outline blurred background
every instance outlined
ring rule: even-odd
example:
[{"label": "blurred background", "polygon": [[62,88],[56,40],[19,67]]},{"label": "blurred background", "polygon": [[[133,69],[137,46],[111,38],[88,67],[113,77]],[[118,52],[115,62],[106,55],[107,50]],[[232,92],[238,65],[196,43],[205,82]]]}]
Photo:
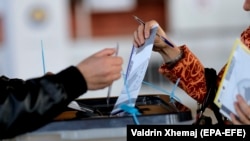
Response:
[{"label": "blurred background", "polygon": [[[133,32],[137,28],[138,24],[132,16],[135,15],[146,21],[153,19],[158,21],[169,37],[173,41],[178,45],[187,44],[190,48],[204,64],[204,66],[214,68],[219,71],[228,58],[235,39],[240,37],[240,33],[250,24],[250,13],[245,12],[242,7],[244,0],[203,0],[98,0],[0,0],[0,73],[9,77],[26,79],[43,75],[42,47],[44,52],[45,71],[56,73],[62,69],[71,65],[75,65],[80,61],[93,53],[106,47],[115,47],[118,42],[120,46],[119,55],[124,58],[124,70],[126,69],[128,59],[132,46]],[[158,74],[158,68],[162,61],[158,54],[152,53],[152,57],[144,80],[169,92],[173,91],[173,84]],[[196,102],[181,90],[177,88],[175,91],[176,96],[186,105],[191,108],[196,108]],[[96,91],[90,91],[78,98],[106,97],[107,93],[107,89]],[[143,83],[140,94],[167,94]],[[113,84],[112,96],[118,96],[122,88],[123,80],[122,78]]]}]

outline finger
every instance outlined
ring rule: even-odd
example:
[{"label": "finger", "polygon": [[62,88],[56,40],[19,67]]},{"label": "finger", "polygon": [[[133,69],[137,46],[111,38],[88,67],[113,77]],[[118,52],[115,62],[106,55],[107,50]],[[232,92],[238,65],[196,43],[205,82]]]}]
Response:
[{"label": "finger", "polygon": [[137,31],[138,30],[134,31],[133,35],[134,33],[134,38],[133,43],[134,47],[137,47],[141,46],[138,36]]},{"label": "finger", "polygon": [[110,77],[112,81],[120,78],[121,76],[122,69],[121,65],[111,65],[109,70],[112,70],[106,73],[109,73],[107,75]]},{"label": "finger", "polygon": [[241,109],[239,103],[237,102],[234,103],[235,110],[239,118],[240,122],[244,123],[248,123],[249,124],[250,123],[249,119],[244,113]]},{"label": "finger", "polygon": [[110,66],[110,70],[113,70],[109,72],[111,73],[109,74],[120,73],[121,73],[122,69],[122,68],[121,64],[113,64]]},{"label": "finger", "polygon": [[118,73],[114,73],[112,77],[112,78],[114,81],[120,79],[121,77],[121,73],[120,72]]},{"label": "finger", "polygon": [[144,29],[144,37],[147,38],[150,36],[150,32],[152,27],[156,25],[158,25],[158,24],[155,20],[151,20],[151,21],[146,23]]},{"label": "finger", "polygon": [[48,72],[44,75],[53,75],[53,73],[52,72]]},{"label": "finger", "polygon": [[137,32],[137,37],[140,44],[141,45],[143,45],[145,41],[146,37],[144,35],[145,30],[144,29],[144,25],[142,24],[138,27]]},{"label": "finger", "polygon": [[235,125],[241,125],[241,122],[237,120],[236,116],[232,113],[230,115],[232,123]]},{"label": "finger", "polygon": [[99,57],[105,56],[109,56],[113,55],[116,51],[116,49],[114,48],[106,48],[94,54],[94,56]]},{"label": "finger", "polygon": [[149,22],[145,24],[144,31],[144,36],[145,38],[149,38],[150,34],[150,31],[153,25],[152,26],[152,22]]},{"label": "finger", "polygon": [[[110,67],[116,66],[114,67],[120,67],[120,69],[123,63],[123,61],[122,57],[118,56],[109,56],[105,58],[107,59],[105,60],[103,60],[103,66],[105,64]],[[112,70],[111,68],[110,70]]]},{"label": "finger", "polygon": [[249,106],[242,96],[240,94],[238,95],[237,96],[238,104],[241,111],[243,111],[244,115],[248,117],[246,118],[249,118],[250,120],[250,107]]},{"label": "finger", "polygon": [[123,64],[123,58],[119,56],[114,56],[115,62],[114,60],[115,65],[119,66],[121,69],[121,65]]},{"label": "finger", "polygon": [[121,58],[122,57],[118,57],[112,56],[113,57],[109,57],[106,59],[102,59],[105,61],[102,61],[101,65],[105,67],[102,69],[102,73],[103,77],[109,76],[113,76],[112,75],[117,73],[121,73],[122,69],[122,62],[123,62]]}]

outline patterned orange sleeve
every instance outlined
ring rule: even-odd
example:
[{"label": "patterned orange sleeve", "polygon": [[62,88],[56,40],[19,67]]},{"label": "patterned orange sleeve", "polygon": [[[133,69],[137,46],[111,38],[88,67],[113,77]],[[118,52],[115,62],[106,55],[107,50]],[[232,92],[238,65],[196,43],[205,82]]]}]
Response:
[{"label": "patterned orange sleeve", "polygon": [[164,64],[159,68],[159,72],[164,76],[171,80],[171,81],[175,83],[176,82],[179,77],[180,79],[179,84],[178,86],[182,89],[189,95],[197,101],[197,102],[202,103],[203,100],[206,94],[206,87],[205,72],[204,67],[196,56],[190,51],[186,45],[184,45],[179,48],[183,51],[183,55],[182,59],[177,62],[173,68],[168,68],[166,64]]},{"label": "patterned orange sleeve", "polygon": [[[207,91],[206,84],[205,73],[205,69],[204,67],[197,57],[190,51],[186,45],[184,45],[179,48],[183,50],[183,58],[176,63],[173,67],[174,68],[168,68],[166,64],[162,64],[159,69],[159,72],[164,76],[171,80],[171,81],[175,83],[176,82],[178,78],[180,78],[179,87],[183,89],[187,94],[197,101],[197,102],[202,103]],[[248,28],[241,33],[241,40],[250,50],[250,25]],[[225,70],[226,64],[222,67],[222,68],[218,74],[217,79],[217,84],[218,86],[220,82],[222,77]]]}]

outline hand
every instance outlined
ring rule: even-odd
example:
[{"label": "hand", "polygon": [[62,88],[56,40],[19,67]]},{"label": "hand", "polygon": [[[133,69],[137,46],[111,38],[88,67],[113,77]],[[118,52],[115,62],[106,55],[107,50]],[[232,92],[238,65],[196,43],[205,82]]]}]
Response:
[{"label": "hand", "polygon": [[50,72],[46,72],[45,75],[54,75],[54,73]]},{"label": "hand", "polygon": [[250,107],[247,103],[243,98],[241,95],[237,95],[237,102],[234,103],[234,105],[236,112],[238,116],[238,117],[237,119],[235,115],[231,113],[230,118],[231,116],[232,122],[233,124],[237,125],[246,124],[244,125],[249,124],[250,126]]},{"label": "hand", "polygon": [[[172,60],[178,56],[179,56],[180,52],[181,52],[179,48],[178,48],[172,43],[175,47],[173,48],[171,47],[159,38],[157,35],[154,41],[153,51],[160,53],[160,54],[165,62],[168,62]],[[150,30],[154,25],[158,25],[158,23],[154,20],[150,20],[152,21],[145,22],[145,25],[141,24],[138,26],[137,30],[134,31],[134,37],[133,44],[135,47],[139,47],[143,45],[144,44],[146,39],[149,38],[150,34]],[[167,36],[163,30],[159,25],[157,33],[162,36],[169,40],[167,37]]]},{"label": "hand", "polygon": [[[141,24],[138,27],[136,31],[134,31],[134,41],[133,43],[135,47],[139,47],[143,45],[144,44],[146,39],[149,38],[150,34],[150,32],[151,28],[155,25],[159,25],[158,24],[156,21],[152,20],[151,21],[145,22],[145,25]],[[157,48],[162,48],[166,47],[166,45],[158,36],[155,38],[154,45],[157,51]],[[166,35],[160,26],[158,26],[158,30],[157,32],[158,34],[163,36],[166,37]]]},{"label": "hand", "polygon": [[84,77],[87,83],[88,90],[95,90],[104,88],[112,84],[113,82],[121,77],[121,75],[123,60],[122,58],[118,56],[114,56],[116,49],[114,48],[106,48],[94,54],[82,61],[77,65],[77,67],[80,71]]}]

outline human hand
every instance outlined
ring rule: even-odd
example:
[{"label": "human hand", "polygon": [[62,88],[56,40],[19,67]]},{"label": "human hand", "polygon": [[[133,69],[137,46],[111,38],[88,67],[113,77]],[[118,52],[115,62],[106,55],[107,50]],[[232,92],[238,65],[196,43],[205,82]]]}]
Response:
[{"label": "human hand", "polygon": [[90,56],[78,64],[77,67],[80,71],[84,77],[87,83],[88,90],[95,90],[104,88],[112,84],[113,82],[121,77],[121,75],[123,60],[122,58],[118,56],[114,56],[116,49],[114,48],[106,48]]},{"label": "human hand", "polygon": [[237,100],[234,104],[235,110],[238,116],[238,119],[232,112],[230,115],[231,119],[233,124],[238,125],[250,125],[250,107],[247,103],[243,98],[241,95],[238,95],[236,96]]},{"label": "human hand", "polygon": [[46,72],[45,75],[54,75],[54,73],[50,72]]},{"label": "human hand", "polygon": [[[134,31],[134,39],[133,43],[135,47],[139,47],[143,45],[144,44],[146,39],[149,38],[150,34],[150,32],[151,28],[155,25],[158,25],[158,28],[157,33],[162,36],[165,37],[166,37],[166,35],[163,30],[158,24],[155,20],[150,20],[152,21],[145,22],[145,24],[140,24],[137,29],[137,30]],[[159,48],[166,47],[166,43],[165,43],[157,36],[155,39],[154,43],[154,47],[157,48]]]},{"label": "human hand", "polygon": [[[167,36],[164,31],[155,20],[150,20],[152,21],[145,22],[145,24],[140,24],[136,30],[134,31],[134,35],[133,44],[135,47],[139,47],[143,45],[144,44],[146,39],[149,38],[151,29],[154,25],[158,25],[158,27],[157,34],[169,40],[167,37]],[[175,58],[180,55],[181,52],[179,48],[178,48],[170,41],[171,44],[174,45],[174,48],[168,44],[167,44],[158,36],[157,35],[154,41],[153,51],[160,53],[160,54],[165,62],[168,62],[174,60],[174,58]]]}]

